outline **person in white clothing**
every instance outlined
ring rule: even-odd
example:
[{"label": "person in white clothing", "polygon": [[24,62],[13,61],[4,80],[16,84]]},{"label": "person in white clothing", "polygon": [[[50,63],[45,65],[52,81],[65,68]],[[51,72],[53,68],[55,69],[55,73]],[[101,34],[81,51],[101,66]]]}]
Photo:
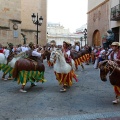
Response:
[{"label": "person in white clothing", "polygon": [[41,57],[44,51],[40,49],[42,48],[41,47],[37,49],[36,49],[35,45],[31,42],[29,45],[30,49],[28,55],[29,53],[28,58],[32,59],[36,61],[37,59]]},{"label": "person in white clothing", "polygon": [[7,59],[9,55],[9,51],[7,47],[6,45],[3,52],[6,58]]},{"label": "person in white clothing", "polygon": [[40,53],[35,50],[32,51],[32,56],[42,57],[41,56],[42,53]]},{"label": "person in white clothing", "polygon": [[77,52],[81,50],[80,49],[79,42],[75,42],[75,49]]}]

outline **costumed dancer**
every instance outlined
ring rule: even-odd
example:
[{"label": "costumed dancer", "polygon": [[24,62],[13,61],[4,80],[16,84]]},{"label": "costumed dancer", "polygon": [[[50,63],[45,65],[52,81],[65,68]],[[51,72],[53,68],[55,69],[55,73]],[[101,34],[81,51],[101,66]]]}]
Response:
[{"label": "costumed dancer", "polygon": [[68,86],[69,88],[72,84],[72,79],[73,77],[76,81],[77,82],[78,81],[75,74],[73,69],[72,68],[72,60],[71,62],[72,59],[70,55],[70,49],[69,48],[71,44],[69,42],[65,41],[63,43],[63,47],[62,51],[64,54],[64,56],[67,64],[68,63],[71,67],[71,71],[70,72],[66,74],[66,80],[65,78],[64,80],[65,76],[64,77],[65,74],[63,74],[63,78],[61,79],[62,78],[58,78],[59,83],[63,85],[63,87],[59,90],[62,92],[66,92]]},{"label": "costumed dancer", "polygon": [[[112,46],[112,50],[113,50],[110,55],[110,60],[115,61],[119,66],[120,68],[120,53],[119,46],[119,42],[114,42],[110,45]],[[120,87],[116,86],[114,86],[114,91],[116,95],[116,98],[113,102],[112,100],[113,104],[117,104],[119,101],[120,103],[120,101],[118,97],[120,96]]]},{"label": "costumed dancer", "polygon": [[[26,50],[26,54],[29,56],[25,59],[27,59],[34,63],[34,64],[38,64],[38,59],[41,59],[42,53],[43,55],[43,51],[40,52],[38,48],[37,50],[36,47],[31,41],[29,44],[30,49],[27,51]],[[26,92],[28,91],[24,90],[25,85],[23,84],[20,90],[20,92]],[[35,80],[33,84],[33,82],[31,82],[31,87],[36,86]],[[42,61],[43,60],[41,60],[41,61]]]},{"label": "costumed dancer", "polygon": [[[51,41],[49,51],[50,53],[56,49],[55,45],[56,47],[56,44],[52,42]],[[54,66],[52,65],[55,64],[50,62],[50,58],[47,58],[47,62],[49,67],[52,66]]]},{"label": "costumed dancer", "polygon": [[[8,80],[12,80],[13,79],[10,74],[11,70],[11,68],[8,64],[13,58],[15,54],[14,52],[13,45],[12,43],[8,43],[8,47],[9,45],[8,49],[6,46],[4,50],[5,51],[3,51],[5,56],[7,60],[7,64],[5,65],[4,65],[3,69],[2,67],[4,73],[2,77],[3,80]],[[5,76],[8,72],[9,72],[9,77],[6,79]],[[4,71],[4,66],[5,68],[5,69]],[[8,71],[8,70],[9,70],[9,71]]]}]

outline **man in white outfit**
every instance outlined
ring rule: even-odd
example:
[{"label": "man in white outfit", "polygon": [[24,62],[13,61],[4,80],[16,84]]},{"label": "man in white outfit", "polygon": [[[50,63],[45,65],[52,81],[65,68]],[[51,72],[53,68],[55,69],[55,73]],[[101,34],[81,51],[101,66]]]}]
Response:
[{"label": "man in white outfit", "polygon": [[77,52],[81,50],[80,49],[79,42],[75,42],[75,49]]}]

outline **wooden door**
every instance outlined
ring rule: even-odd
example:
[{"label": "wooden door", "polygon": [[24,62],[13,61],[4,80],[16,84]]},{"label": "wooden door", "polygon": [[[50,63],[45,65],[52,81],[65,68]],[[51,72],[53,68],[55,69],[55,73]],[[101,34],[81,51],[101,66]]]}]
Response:
[{"label": "wooden door", "polygon": [[93,35],[93,45],[98,46],[102,45],[101,44],[100,39],[100,32],[97,30],[96,30]]}]

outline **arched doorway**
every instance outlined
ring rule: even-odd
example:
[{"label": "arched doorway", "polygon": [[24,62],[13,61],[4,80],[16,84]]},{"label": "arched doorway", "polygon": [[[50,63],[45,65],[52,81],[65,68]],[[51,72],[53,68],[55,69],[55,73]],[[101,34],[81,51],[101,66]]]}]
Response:
[{"label": "arched doorway", "polygon": [[95,30],[93,34],[93,43],[92,41],[93,45],[98,46],[102,45],[101,44],[100,39],[100,34],[99,30]]}]

